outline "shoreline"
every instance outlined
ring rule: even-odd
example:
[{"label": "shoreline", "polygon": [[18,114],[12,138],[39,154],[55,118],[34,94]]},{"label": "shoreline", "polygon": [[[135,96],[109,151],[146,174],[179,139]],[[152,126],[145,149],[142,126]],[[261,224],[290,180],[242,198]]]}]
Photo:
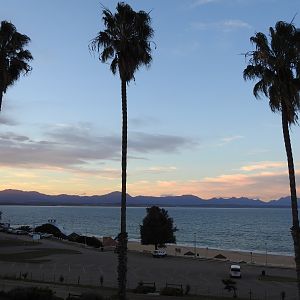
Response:
[{"label": "shoreline", "polygon": [[[222,251],[237,252],[248,253],[248,254],[251,252],[257,254],[265,255],[266,251],[260,250],[255,250],[231,248],[229,249],[213,247],[213,246],[210,247],[196,244],[196,248],[199,249],[205,249],[207,248],[211,250]],[[186,248],[193,249],[195,248],[193,244],[194,243],[179,243],[181,242],[174,244],[166,244],[167,246],[182,247]],[[272,252],[271,250],[267,251],[267,255],[272,255],[288,257],[294,257],[294,254],[292,253]],[[128,242],[139,243],[140,243],[140,239],[128,239]],[[102,239],[102,236],[95,236],[98,238]]]},{"label": "shoreline", "polygon": [[[220,261],[226,261],[234,263],[254,265],[264,266],[269,267],[276,267],[295,268],[295,262],[293,256],[282,255],[270,253],[262,253],[240,250],[230,250],[207,248],[196,247],[183,245],[169,244],[165,248],[167,255],[172,256],[193,259],[202,259]],[[147,254],[151,254],[154,249],[154,245],[142,245],[137,241],[128,241],[128,250]]]}]

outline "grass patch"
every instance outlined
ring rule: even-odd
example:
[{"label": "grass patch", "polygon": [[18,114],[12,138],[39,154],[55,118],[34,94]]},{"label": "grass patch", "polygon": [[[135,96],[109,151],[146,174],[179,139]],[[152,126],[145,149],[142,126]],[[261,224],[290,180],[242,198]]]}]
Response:
[{"label": "grass patch", "polygon": [[51,248],[42,248],[38,249],[34,249],[33,251],[28,251],[24,252],[16,253],[1,254],[0,259],[1,261],[16,262],[35,263],[39,263],[51,261],[52,260],[48,258],[46,259],[39,259],[42,258],[47,257],[53,255],[64,255],[81,254],[81,252],[76,250],[65,249]]},{"label": "grass patch", "polygon": [[290,277],[274,276],[267,275],[263,276],[259,276],[258,279],[259,280],[263,281],[267,281],[284,282],[297,282],[297,279],[295,278]]}]

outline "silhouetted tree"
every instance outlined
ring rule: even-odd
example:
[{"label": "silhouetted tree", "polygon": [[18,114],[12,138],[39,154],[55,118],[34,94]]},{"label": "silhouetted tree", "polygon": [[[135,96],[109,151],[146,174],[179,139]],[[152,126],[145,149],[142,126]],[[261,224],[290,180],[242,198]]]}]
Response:
[{"label": "silhouetted tree", "polygon": [[28,50],[24,50],[24,48],[30,41],[29,37],[18,32],[17,31],[15,26],[11,23],[6,21],[2,21],[0,29],[0,111],[1,111],[3,95],[6,93],[8,87],[13,85],[19,78],[23,74],[27,74],[31,69],[28,62],[32,60],[33,58],[31,54]]},{"label": "silhouetted tree", "polygon": [[119,238],[118,271],[119,295],[120,299],[126,299],[127,253],[126,207],[126,180],[127,158],[127,103],[126,86],[134,77],[135,72],[143,65],[149,66],[152,60],[151,53],[150,40],[153,35],[153,30],[151,27],[151,19],[148,13],[142,11],[136,12],[127,4],[120,2],[116,8],[117,12],[114,14],[107,8],[103,8],[103,20],[105,27],[105,31],[100,31],[90,44],[90,49],[99,52],[99,59],[104,63],[111,59],[110,69],[114,75],[118,72],[121,80],[122,106],[122,185],[121,208],[121,222]]},{"label": "silhouetted tree", "polygon": [[272,111],[281,113],[283,134],[287,158],[289,175],[292,215],[292,222],[291,233],[293,238],[298,285],[298,294],[300,300],[300,232],[298,214],[296,186],[294,165],[289,130],[289,126],[297,123],[300,106],[300,98],[299,94],[300,88],[300,31],[296,29],[293,24],[280,21],[276,23],[275,28],[270,27],[270,40],[261,32],[256,33],[250,40],[255,46],[255,50],[247,53],[245,57],[249,57],[249,64],[243,74],[245,80],[253,80],[258,79],[258,81],[254,86],[253,92],[256,99],[262,94],[269,98],[269,104]]},{"label": "silhouetted tree", "polygon": [[143,219],[143,223],[141,226],[140,224],[141,243],[145,245],[154,245],[156,250],[158,247],[158,245],[163,245],[166,243],[176,243],[176,238],[174,234],[178,229],[173,225],[173,219],[168,215],[168,211],[162,208],[162,209],[156,206],[151,207],[146,209],[147,213],[146,217]]},{"label": "silhouetted tree", "polygon": [[51,224],[43,224],[41,225],[36,227],[34,231],[40,233],[52,234],[54,236],[58,238],[65,239],[67,238],[67,236],[61,232],[61,230],[57,227]]}]

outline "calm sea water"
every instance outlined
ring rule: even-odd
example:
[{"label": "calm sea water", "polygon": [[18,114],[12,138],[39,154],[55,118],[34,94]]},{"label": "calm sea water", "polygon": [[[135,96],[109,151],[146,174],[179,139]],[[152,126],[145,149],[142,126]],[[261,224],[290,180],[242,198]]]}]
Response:
[{"label": "calm sea water", "polygon": [[[262,252],[266,251],[281,254],[292,255],[293,251],[292,240],[290,233],[291,221],[291,214],[290,209],[285,209],[239,208],[175,208],[166,208],[173,219],[178,231],[176,232],[177,244],[186,245],[194,245],[196,238],[196,246],[203,247]],[[120,210],[116,207],[66,207],[56,206],[52,207],[22,206],[0,206],[0,209],[3,213],[2,221],[6,222],[10,221],[11,225],[22,225],[24,224],[36,226],[44,223],[50,218],[56,219],[58,225],[62,226],[66,229],[67,233],[76,232],[83,234],[102,236],[116,236],[119,231],[119,222]],[[146,208],[127,208],[127,224],[129,239],[136,240],[140,238],[139,231],[139,227],[146,213]]]}]

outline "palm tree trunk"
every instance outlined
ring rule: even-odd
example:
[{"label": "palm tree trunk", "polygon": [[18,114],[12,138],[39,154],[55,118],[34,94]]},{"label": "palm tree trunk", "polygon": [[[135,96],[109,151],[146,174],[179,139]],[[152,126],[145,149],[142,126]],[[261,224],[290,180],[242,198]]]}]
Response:
[{"label": "palm tree trunk", "polygon": [[119,244],[118,265],[118,269],[119,299],[124,300],[126,299],[126,294],[127,272],[127,243],[126,220],[126,179],[127,157],[127,105],[126,84],[126,80],[121,80],[122,104],[122,183],[121,206],[121,231],[119,235]]},{"label": "palm tree trunk", "polygon": [[289,124],[288,122],[286,109],[284,106],[282,109],[282,126],[286,152],[288,164],[289,176],[290,186],[291,200],[292,218],[292,222],[291,233],[293,240],[294,244],[294,248],[296,268],[297,277],[298,291],[298,297],[300,300],[300,232],[298,214],[298,206],[297,201],[296,184],[293,157],[291,144],[289,130]]},{"label": "palm tree trunk", "polygon": [[3,91],[1,90],[0,90],[0,112],[2,107]]}]

